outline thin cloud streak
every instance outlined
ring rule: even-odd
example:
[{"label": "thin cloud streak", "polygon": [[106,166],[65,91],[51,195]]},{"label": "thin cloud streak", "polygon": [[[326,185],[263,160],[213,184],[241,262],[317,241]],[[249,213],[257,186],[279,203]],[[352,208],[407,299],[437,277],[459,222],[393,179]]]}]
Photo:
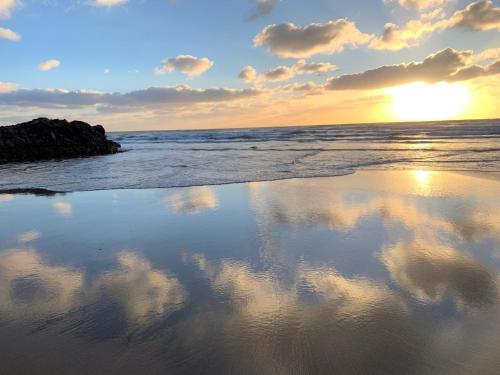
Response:
[{"label": "thin cloud streak", "polygon": [[0,38],[1,38],[12,41],[18,41],[22,39],[22,38],[20,34],[10,29],[6,28],[1,28],[0,26]]}]

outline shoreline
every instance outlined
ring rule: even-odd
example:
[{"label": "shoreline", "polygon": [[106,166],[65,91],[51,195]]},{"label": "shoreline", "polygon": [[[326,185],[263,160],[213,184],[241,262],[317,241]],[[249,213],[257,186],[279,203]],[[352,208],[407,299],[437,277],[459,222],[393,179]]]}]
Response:
[{"label": "shoreline", "polygon": [[238,182],[195,184],[149,187],[126,187],[118,188],[90,189],[63,191],[49,189],[41,187],[16,188],[4,189],[0,189],[0,195],[24,195],[47,196],[53,196],[70,194],[75,193],[89,192],[122,191],[156,190],[177,189],[197,187],[212,187],[234,185],[241,185],[253,183],[259,183],[296,180],[325,179],[347,176],[365,172],[388,173],[400,172],[400,173],[421,171],[433,173],[450,173],[491,180],[500,181],[500,171],[480,171],[462,170],[458,169],[454,170],[414,169],[357,169],[346,173],[329,175],[307,176],[301,176],[285,178],[237,181]]}]

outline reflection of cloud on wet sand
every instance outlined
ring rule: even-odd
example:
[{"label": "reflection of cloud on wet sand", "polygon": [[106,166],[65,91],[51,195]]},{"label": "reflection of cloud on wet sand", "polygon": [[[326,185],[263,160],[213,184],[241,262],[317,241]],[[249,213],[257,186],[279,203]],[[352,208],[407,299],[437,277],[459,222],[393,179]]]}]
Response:
[{"label": "reflection of cloud on wet sand", "polygon": [[57,201],[53,203],[53,207],[58,214],[62,216],[70,216],[72,213],[72,204],[67,202],[59,201]]},{"label": "reflection of cloud on wet sand", "polygon": [[489,237],[495,238],[496,240],[500,242],[500,206],[489,204],[474,205],[471,203],[468,205],[461,205],[451,216],[450,225],[450,229],[457,233],[463,238],[468,241],[477,241]]},{"label": "reflection of cloud on wet sand", "polygon": [[16,236],[16,240],[19,242],[24,243],[26,243],[34,241],[40,238],[41,236],[41,232],[37,230],[30,230],[32,231],[25,232],[20,234]]},{"label": "reflection of cloud on wet sand", "polygon": [[186,297],[186,293],[176,278],[169,277],[161,271],[154,269],[147,260],[131,252],[120,253],[118,257],[118,267],[103,274],[87,286],[84,283],[84,276],[82,272],[63,266],[53,266],[46,263],[35,250],[30,249],[7,250],[0,254],[0,313],[7,313],[17,317],[40,318],[55,314],[64,314],[73,309],[80,308],[87,304],[91,304],[103,296],[110,297],[121,306],[129,319],[141,323],[145,322],[146,318],[159,317],[181,308]]},{"label": "reflection of cloud on wet sand", "polygon": [[393,280],[401,287],[407,290],[420,300],[427,302],[440,302],[448,294],[452,295],[459,306],[480,308],[489,306],[498,302],[498,288],[496,275],[476,260],[449,247],[433,243],[403,242],[385,250],[382,254],[382,260],[389,271]]},{"label": "reflection of cloud on wet sand", "polygon": [[[363,218],[376,215],[383,219],[385,224],[399,222],[410,230],[421,230],[444,231],[450,236],[458,236],[465,241],[476,241],[491,237],[500,242],[500,202],[497,198],[499,185],[486,180],[457,175],[443,174],[455,184],[450,186],[437,171],[426,183],[428,190],[441,195],[427,196],[415,187],[410,189],[409,183],[416,185],[413,174],[386,174],[387,178],[370,179],[370,174],[364,174],[362,179],[356,175],[334,179],[293,180],[253,183],[249,192],[260,222],[268,226],[276,224],[285,224],[292,228],[323,225],[333,230],[352,231]],[[449,199],[441,198],[447,188],[451,191]]]},{"label": "reflection of cloud on wet sand", "polygon": [[300,276],[310,289],[327,301],[335,302],[339,311],[343,316],[352,318],[354,317],[359,318],[362,314],[366,313],[371,309],[384,306],[390,306],[391,311],[390,314],[406,314],[407,310],[403,301],[391,292],[389,288],[365,278],[346,278],[338,274],[337,270],[331,269],[314,268],[306,266],[302,266],[300,270]]},{"label": "reflection of cloud on wet sand", "polygon": [[10,201],[14,199],[14,195],[12,194],[0,194],[0,202],[6,202]]},{"label": "reflection of cloud on wet sand", "polygon": [[216,272],[213,272],[212,286],[215,290],[224,295],[229,296],[237,309],[243,314],[253,319],[260,318],[265,321],[269,316],[278,314],[285,309],[288,309],[296,303],[296,296],[293,290],[288,290],[274,282],[271,274],[265,273],[255,273],[250,270],[248,265],[242,262],[237,262],[223,261],[219,266]]},{"label": "reflection of cloud on wet sand", "polygon": [[319,179],[312,182],[299,180],[282,181],[270,183],[262,183],[260,191],[256,186],[251,191],[253,201],[258,210],[258,214],[266,216],[270,224],[277,223],[283,223],[293,227],[315,226],[321,224],[333,230],[346,231],[353,230],[360,220],[371,215],[378,215],[385,220],[397,220],[411,228],[424,223],[428,225],[433,218],[413,200],[402,196],[393,196],[378,193],[351,195],[352,191],[330,186],[332,181]]},{"label": "reflection of cloud on wet sand", "polygon": [[186,214],[196,214],[208,209],[214,209],[218,207],[218,200],[213,188],[206,186],[200,187],[184,188],[181,190],[170,195],[166,198],[166,202],[173,211]]},{"label": "reflection of cloud on wet sand", "polygon": [[[214,354],[225,353],[223,358],[212,358],[216,369],[213,373],[228,371],[241,374],[258,373],[269,374],[311,373],[341,373],[345,374],[372,373],[419,373],[420,367],[417,359],[426,348],[422,343],[423,337],[413,322],[412,317],[403,300],[385,287],[367,279],[344,277],[332,269],[319,269],[303,264],[296,269],[295,281],[278,280],[273,272],[254,272],[248,263],[224,260],[219,263],[202,262],[213,289],[220,297],[230,300],[230,311],[190,321],[189,330],[195,337],[188,336],[189,342],[195,342],[201,345],[205,342],[216,349]],[[193,263],[200,264],[198,255]],[[192,358],[195,365],[197,358]],[[207,352],[202,350],[200,356]]]},{"label": "reflection of cloud on wet sand", "polygon": [[148,318],[161,316],[177,310],[181,308],[185,300],[185,292],[181,285],[176,278],[169,277],[161,271],[153,268],[150,262],[134,253],[130,252],[123,252],[118,257],[118,268],[107,272],[97,281],[96,286],[99,290],[108,294],[122,306],[129,319],[135,321],[142,321]]},{"label": "reflection of cloud on wet sand", "polygon": [[34,250],[21,249],[4,251],[0,256],[0,311],[9,313],[16,317],[32,317],[37,318],[66,312],[75,305],[77,293],[81,290],[83,282],[83,274],[68,267],[60,266],[53,266],[46,264]]}]

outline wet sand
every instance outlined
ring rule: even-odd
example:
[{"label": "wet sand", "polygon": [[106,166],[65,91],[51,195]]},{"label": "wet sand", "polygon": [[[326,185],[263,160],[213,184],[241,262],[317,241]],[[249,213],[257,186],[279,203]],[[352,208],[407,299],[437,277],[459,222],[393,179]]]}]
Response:
[{"label": "wet sand", "polygon": [[405,171],[362,171],[348,176],[171,189],[115,190],[48,195],[0,194],[0,322],[1,374],[466,374],[500,374],[500,295],[498,271],[500,267],[500,181],[496,178],[447,172]]}]

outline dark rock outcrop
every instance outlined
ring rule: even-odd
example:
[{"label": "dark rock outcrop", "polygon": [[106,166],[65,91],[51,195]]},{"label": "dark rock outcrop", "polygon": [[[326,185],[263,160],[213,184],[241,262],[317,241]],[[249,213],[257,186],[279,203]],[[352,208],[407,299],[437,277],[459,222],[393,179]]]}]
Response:
[{"label": "dark rock outcrop", "polygon": [[104,128],[100,125],[92,126],[84,122],[78,121],[69,122],[64,120],[40,118],[28,122],[10,126],[0,127],[0,163],[20,161],[32,161],[48,159],[57,159],[110,154],[119,152],[121,145],[107,139]]}]

